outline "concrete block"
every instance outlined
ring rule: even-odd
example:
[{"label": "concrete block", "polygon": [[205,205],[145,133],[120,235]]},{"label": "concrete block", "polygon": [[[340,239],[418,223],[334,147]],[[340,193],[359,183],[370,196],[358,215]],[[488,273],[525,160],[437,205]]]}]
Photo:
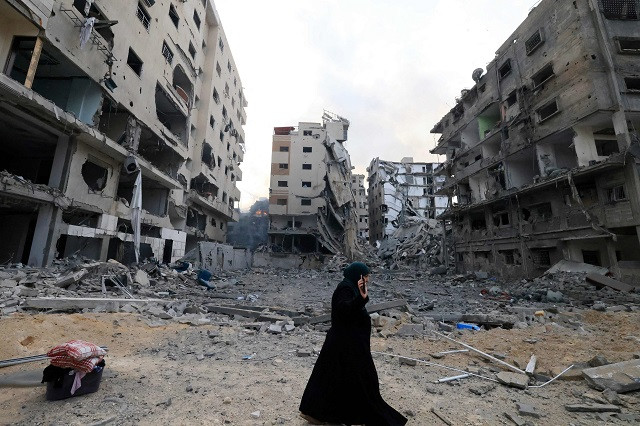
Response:
[{"label": "concrete block", "polygon": [[564,406],[568,411],[573,412],[586,412],[599,413],[608,412],[621,413],[621,408],[615,405],[605,404],[569,404]]},{"label": "concrete block", "polygon": [[540,418],[540,414],[537,411],[532,405],[521,403],[517,403],[517,407],[520,415],[532,417],[536,418]]},{"label": "concrete block", "polygon": [[618,393],[623,393],[633,391],[640,389],[640,359],[628,361],[582,370],[582,373],[588,384],[592,387],[599,390],[610,389]]},{"label": "concrete block", "polygon": [[528,385],[529,381],[528,375],[511,372],[506,372],[504,371],[497,374],[496,377],[499,382],[508,386],[517,388],[522,389],[526,389]]},{"label": "concrete block", "polygon": [[82,279],[88,272],[86,269],[80,269],[82,270],[69,274],[65,275],[59,278],[54,284],[56,286],[62,288],[66,288]]}]

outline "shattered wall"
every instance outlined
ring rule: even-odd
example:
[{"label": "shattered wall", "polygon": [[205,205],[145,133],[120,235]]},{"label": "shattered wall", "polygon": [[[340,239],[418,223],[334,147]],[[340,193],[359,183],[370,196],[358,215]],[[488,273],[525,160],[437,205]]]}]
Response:
[{"label": "shattered wall", "polygon": [[[173,20],[165,4],[152,2],[94,1],[4,1],[0,1],[0,56],[5,72],[0,75],[0,169],[7,170],[6,184],[0,191],[0,215],[20,219],[16,227],[26,229],[27,239],[13,242],[5,254],[8,261],[44,265],[59,257],[74,253],[103,260],[113,256],[122,261],[130,258],[134,225],[132,200],[135,178],[141,174],[141,242],[145,256],[169,262],[180,258],[188,246],[203,240],[225,241],[227,222],[237,220],[240,195],[235,183],[243,178],[239,165],[243,159],[247,100],[213,2],[185,2],[173,4],[178,18]],[[29,194],[24,189],[38,187]]]},{"label": "shattered wall", "polygon": [[483,270],[508,277],[534,276],[542,273],[559,260],[565,259],[607,267],[618,277],[625,275],[620,265],[640,261],[640,183],[636,151],[640,114],[634,76],[640,73],[639,50],[631,48],[640,41],[640,31],[636,19],[612,17],[604,13],[613,2],[606,0],[588,0],[566,3],[542,0],[497,51],[495,59],[484,69],[474,71],[475,86],[462,91],[453,109],[437,123],[432,132],[442,135],[431,153],[446,155],[447,161],[437,170],[445,179],[441,194],[448,195],[451,206],[441,217],[452,220],[458,270]]}]

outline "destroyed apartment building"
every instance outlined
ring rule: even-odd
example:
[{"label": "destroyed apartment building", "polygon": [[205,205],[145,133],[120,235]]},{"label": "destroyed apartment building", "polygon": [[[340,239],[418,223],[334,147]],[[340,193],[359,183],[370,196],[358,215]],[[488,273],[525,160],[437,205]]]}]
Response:
[{"label": "destroyed apartment building", "polygon": [[537,276],[562,259],[606,267],[619,279],[630,282],[638,280],[640,260],[640,197],[638,129],[640,125],[640,5],[637,0],[581,0],[570,2],[542,0],[498,50],[486,70],[473,71],[474,87],[463,90],[454,108],[436,124],[431,133],[442,134],[432,153],[446,154],[446,161],[438,171],[446,177],[442,191],[453,203],[440,217],[452,221],[458,271],[482,270],[508,277]]},{"label": "destroyed apartment building", "polygon": [[365,183],[365,175],[358,174],[354,174],[351,181],[352,185],[352,191],[354,196],[355,204],[357,210],[358,228],[357,237],[365,243],[368,242],[369,237],[368,210],[368,200],[364,183]]},{"label": "destroyed apartment building", "polygon": [[347,136],[349,120],[325,111],[322,123],[300,122],[297,127],[274,127],[271,166],[269,212],[270,219],[269,244],[271,253],[285,253],[302,254],[306,253],[341,254],[351,257],[356,249],[358,211],[352,188],[351,164],[349,155],[344,146]]},{"label": "destroyed apartment building", "polygon": [[0,262],[44,266],[59,258],[77,254],[101,261],[112,258],[126,263],[152,257],[164,262],[175,261],[202,241],[225,242],[226,224],[237,219],[236,205],[241,196],[235,182],[243,178],[239,165],[243,159],[247,100],[217,12],[212,1],[174,1],[0,0],[0,60],[4,61],[0,78],[0,165],[2,184],[0,188],[0,234],[3,238]]},{"label": "destroyed apartment building", "polygon": [[412,157],[405,157],[399,162],[386,161],[378,158],[374,158],[367,169],[368,173],[368,200],[369,206],[370,240],[372,245],[393,234],[403,221],[408,217],[415,217],[429,219],[434,219],[447,208],[448,197],[435,195],[445,178],[433,174],[439,163],[433,163],[414,162]]}]

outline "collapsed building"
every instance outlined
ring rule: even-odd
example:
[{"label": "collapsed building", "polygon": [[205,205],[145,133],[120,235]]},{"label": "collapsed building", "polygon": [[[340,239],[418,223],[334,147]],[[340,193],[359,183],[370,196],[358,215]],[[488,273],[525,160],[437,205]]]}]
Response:
[{"label": "collapsed building", "polygon": [[77,254],[101,261],[112,258],[126,263],[152,257],[165,262],[175,261],[203,240],[225,242],[226,224],[237,219],[235,206],[241,197],[235,183],[243,178],[239,165],[243,159],[247,100],[217,12],[211,1],[183,1],[29,0],[0,0],[0,140],[0,217],[0,234],[4,240],[0,250],[0,263],[19,262],[36,266],[49,265],[53,259]]},{"label": "collapsed building", "polygon": [[452,220],[457,266],[460,271],[484,270],[507,277],[536,276],[563,259],[606,267],[618,278],[630,281],[637,278],[640,261],[640,195],[638,130],[640,118],[640,5],[637,0],[581,0],[570,2],[542,0],[497,51],[484,74],[482,68],[473,72],[474,87],[463,90],[455,106],[433,128],[432,133],[442,134],[433,153],[446,155],[446,161],[437,171],[446,177],[441,194],[447,194],[452,204],[440,218]]},{"label": "collapsed building", "polygon": [[365,180],[365,176],[360,174],[354,174],[352,177],[352,190],[357,210],[358,224],[358,230],[357,237],[367,243],[369,236],[368,213],[368,200],[364,184]]},{"label": "collapsed building", "polygon": [[356,249],[357,221],[358,210],[352,190],[351,164],[349,155],[343,144],[347,139],[349,120],[326,111],[323,115],[323,123],[300,122],[297,127],[274,127],[271,166],[269,208],[270,225],[269,234],[270,252],[295,253],[344,254],[350,258]]},{"label": "collapsed building", "polygon": [[407,217],[416,217],[430,219],[434,219],[447,208],[448,197],[435,195],[445,178],[434,174],[434,170],[438,167],[439,163],[432,163],[414,162],[412,157],[405,157],[399,162],[386,161],[374,158],[367,169],[369,189],[368,193],[370,232],[370,241],[372,245],[394,233]]}]

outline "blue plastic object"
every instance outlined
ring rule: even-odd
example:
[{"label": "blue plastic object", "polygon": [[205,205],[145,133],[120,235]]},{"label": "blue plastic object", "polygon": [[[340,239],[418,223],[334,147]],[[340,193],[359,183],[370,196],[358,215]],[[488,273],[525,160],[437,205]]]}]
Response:
[{"label": "blue plastic object", "polygon": [[204,269],[200,269],[198,273],[198,282],[202,285],[206,287],[210,290],[214,288],[216,287],[212,285],[211,286],[210,280],[213,274],[209,271]]},{"label": "blue plastic object", "polygon": [[480,329],[480,327],[474,324],[465,323],[459,322],[461,323],[457,323],[457,329],[469,329],[477,331],[481,330]]}]

